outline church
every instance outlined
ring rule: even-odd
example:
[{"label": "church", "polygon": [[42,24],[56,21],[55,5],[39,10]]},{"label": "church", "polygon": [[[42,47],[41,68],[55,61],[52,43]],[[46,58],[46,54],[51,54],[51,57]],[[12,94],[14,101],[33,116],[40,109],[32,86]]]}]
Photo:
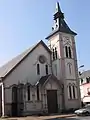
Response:
[{"label": "church", "polygon": [[70,29],[66,22],[64,18],[64,14],[61,10],[59,3],[57,1],[55,11],[53,16],[54,18],[53,20],[54,24],[51,32],[46,38],[48,41],[47,46],[42,40],[38,42],[38,43],[26,50],[24,52],[17,56],[7,63],[0,68],[0,116],[19,116],[35,114],[42,113],[60,113],[65,110],[75,109],[79,108],[81,103],[80,100],[80,93],[79,86],[78,73],[77,58],[75,40],[76,33]]}]

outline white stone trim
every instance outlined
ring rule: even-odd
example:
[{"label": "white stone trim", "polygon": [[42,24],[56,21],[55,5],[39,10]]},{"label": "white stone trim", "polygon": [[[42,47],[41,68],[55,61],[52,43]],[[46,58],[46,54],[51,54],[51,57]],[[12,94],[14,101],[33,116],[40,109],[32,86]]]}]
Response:
[{"label": "white stone trim", "polygon": [[0,85],[2,88],[2,116],[5,116],[5,112],[4,105],[4,85],[1,81]]}]

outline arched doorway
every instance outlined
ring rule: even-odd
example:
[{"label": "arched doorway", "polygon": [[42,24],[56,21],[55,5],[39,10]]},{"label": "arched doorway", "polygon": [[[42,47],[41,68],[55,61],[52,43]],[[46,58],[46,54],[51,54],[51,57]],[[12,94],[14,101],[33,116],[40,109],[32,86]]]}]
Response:
[{"label": "arched doorway", "polygon": [[58,108],[57,97],[57,90],[47,90],[47,101],[48,109],[48,113],[57,113],[58,112]]}]

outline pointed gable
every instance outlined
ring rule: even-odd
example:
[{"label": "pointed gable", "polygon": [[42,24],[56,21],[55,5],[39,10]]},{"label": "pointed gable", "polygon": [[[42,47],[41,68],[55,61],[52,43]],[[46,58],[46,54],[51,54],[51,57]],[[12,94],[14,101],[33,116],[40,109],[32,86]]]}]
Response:
[{"label": "pointed gable", "polygon": [[0,76],[1,78],[5,77],[17,67],[29,54],[37,47],[41,44],[41,46],[42,44],[44,48],[51,54],[51,51],[50,50],[45,43],[41,40],[40,42],[39,42],[35,45],[31,47],[19,55],[17,56],[7,63],[0,68]]}]

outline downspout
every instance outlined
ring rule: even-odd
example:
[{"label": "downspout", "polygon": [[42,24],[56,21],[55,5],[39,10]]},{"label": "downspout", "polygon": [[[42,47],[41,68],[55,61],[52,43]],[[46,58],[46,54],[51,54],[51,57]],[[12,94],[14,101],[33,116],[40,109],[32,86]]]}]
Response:
[{"label": "downspout", "polygon": [[5,114],[5,107],[4,102],[5,104],[4,100],[5,102],[4,97],[5,99],[5,95],[4,92],[5,94],[4,87],[4,83],[2,81],[2,76],[0,79],[1,82],[0,85],[2,88],[2,115],[4,118]]},{"label": "downspout", "polygon": [[52,63],[52,54],[51,52],[50,56],[51,68],[51,73],[53,76],[53,72]]}]

